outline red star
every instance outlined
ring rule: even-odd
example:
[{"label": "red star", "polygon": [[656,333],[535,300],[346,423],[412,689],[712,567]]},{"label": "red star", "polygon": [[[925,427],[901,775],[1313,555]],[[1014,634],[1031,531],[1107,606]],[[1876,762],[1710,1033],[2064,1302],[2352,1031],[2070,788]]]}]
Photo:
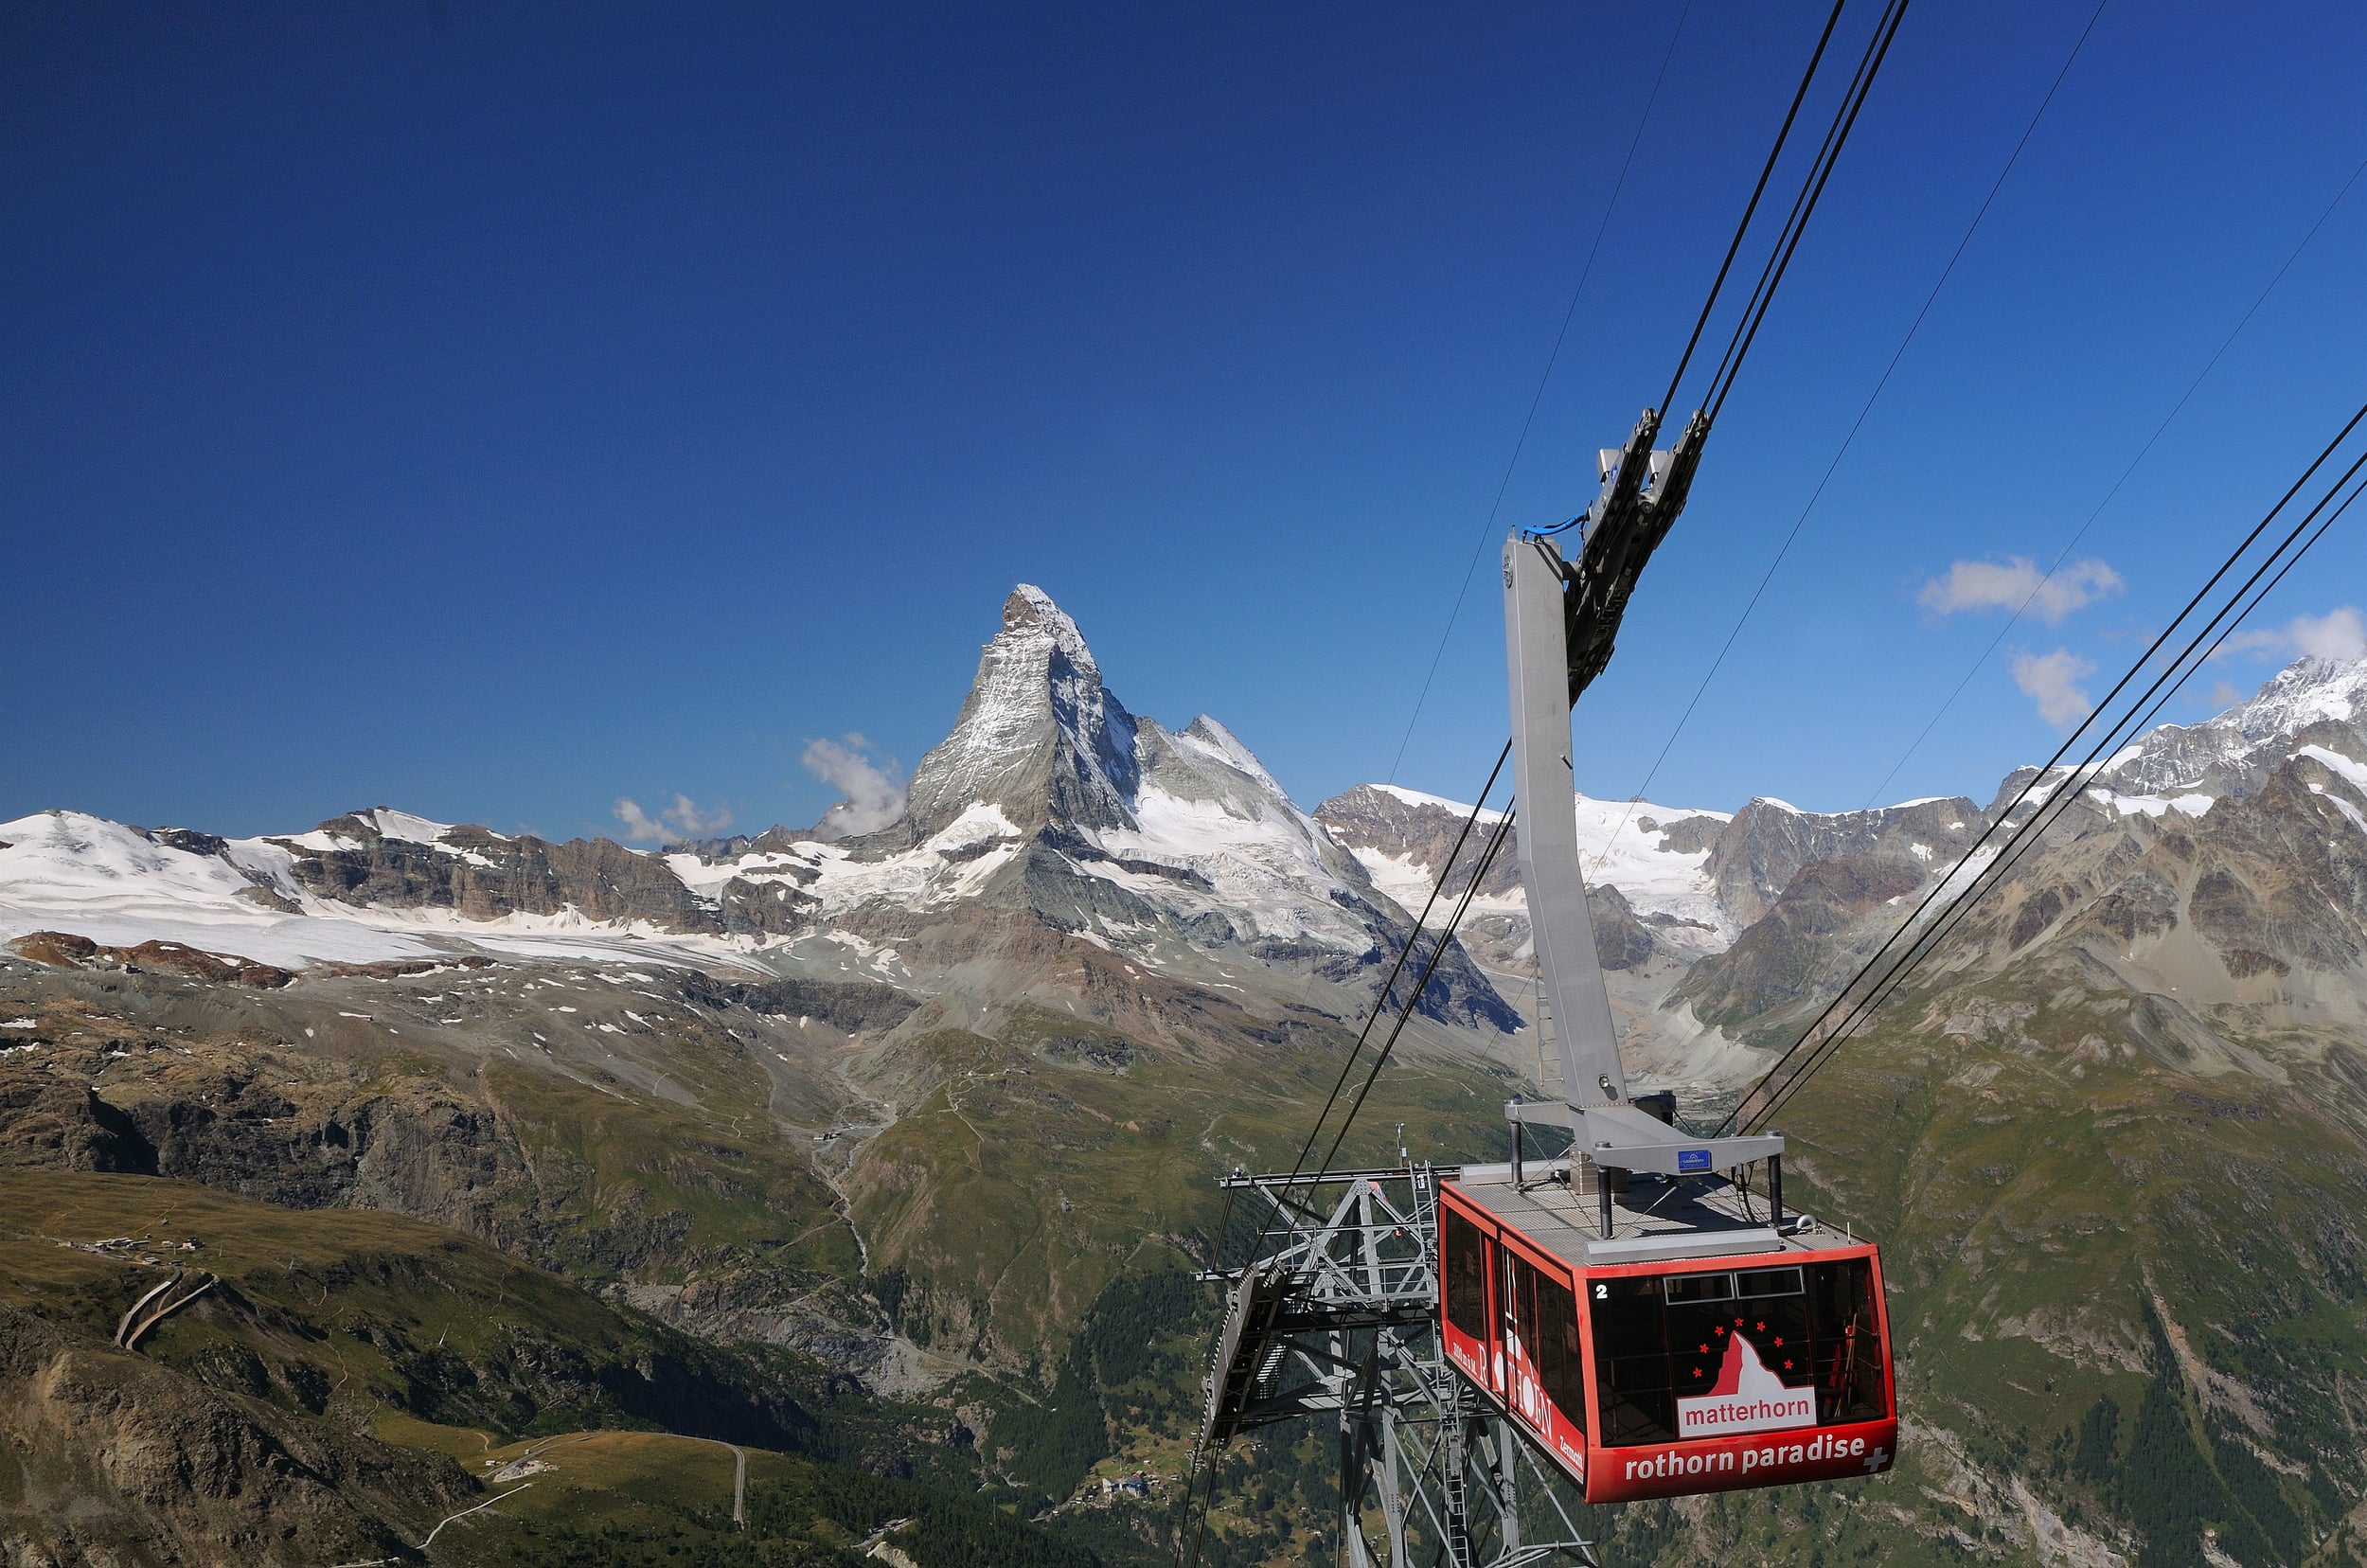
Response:
[{"label": "red star", "polygon": [[1778,1347],[1782,1346],[1784,1343],[1782,1336],[1776,1336],[1773,1340],[1773,1345]]},{"label": "red star", "polygon": [[1783,1364],[1785,1370],[1789,1370],[1793,1369],[1793,1363],[1788,1359]]},{"label": "red star", "polygon": [[1698,1379],[1704,1375],[1700,1367],[1696,1367],[1693,1372],[1693,1376]]},{"label": "red star", "polygon": [[1704,1354],[1708,1353],[1709,1347],[1706,1344],[1699,1345],[1699,1350]]},{"label": "red star", "polygon": [[1755,1324],[1755,1328],[1759,1331],[1765,1331],[1767,1326],[1763,1320]]},{"label": "red star", "polygon": [[1714,1326],[1714,1332],[1718,1335],[1722,1335],[1726,1333],[1728,1329],[1723,1326]]}]

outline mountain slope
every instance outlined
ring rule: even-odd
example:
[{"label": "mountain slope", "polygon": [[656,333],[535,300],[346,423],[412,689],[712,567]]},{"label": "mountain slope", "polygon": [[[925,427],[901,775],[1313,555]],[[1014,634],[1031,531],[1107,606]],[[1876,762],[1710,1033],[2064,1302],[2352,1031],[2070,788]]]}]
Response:
[{"label": "mountain slope", "polygon": [[[708,1341],[810,1352],[841,1399],[883,1414],[915,1398],[1028,1508],[1066,1493],[1094,1464],[1172,1465],[1184,1440],[1197,1265],[1223,1217],[1215,1170],[1289,1162],[1466,813],[1441,797],[1368,786],[1304,813],[1233,735],[1208,718],[1172,731],[1124,708],[1068,617],[1026,587],[1011,596],[953,732],[921,762],[903,818],[856,837],[785,830],[645,854],[596,840],[557,845],[375,810],[247,842],[44,812],[0,831],[0,1161],[42,1179],[189,1180],[304,1210],[377,1207],[447,1224]],[[2358,1554],[2367,1285],[2351,1215],[2367,1193],[2367,667],[2303,664],[2234,711],[2128,747],[1867,1034],[1785,1114],[1812,1208],[1880,1234],[1894,1264],[1912,1431],[1897,1477],[1857,1487],[1625,1511],[1600,1525],[1631,1559],[2318,1563]],[[1822,814],[1760,798],[1731,814],[1577,799],[1596,919],[1633,1074],[1714,1111],[1759,1070],[1999,810],[1956,798]],[[1525,912],[1508,859],[1482,887],[1468,935],[1342,1156],[1437,1158],[1497,1153],[1504,1095],[1553,1086],[1525,1028]],[[1151,1523],[1119,1511],[1093,1523],[1097,1550],[1132,1553]],[[1320,1508],[1312,1479],[1276,1448],[1268,1486]],[[679,1541],[727,1540],[685,1501]]]}]

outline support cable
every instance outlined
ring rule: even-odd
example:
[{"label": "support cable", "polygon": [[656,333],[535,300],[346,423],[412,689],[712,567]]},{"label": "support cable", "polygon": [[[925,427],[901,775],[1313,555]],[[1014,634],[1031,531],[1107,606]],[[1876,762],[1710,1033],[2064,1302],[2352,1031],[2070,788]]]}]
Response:
[{"label": "support cable", "polygon": [[[1744,1124],[1743,1107],[1758,1100],[1748,1118],[1750,1125],[1762,1121],[1778,1099],[1789,1097],[1789,1079],[1782,1087],[1770,1090],[1785,1068],[1804,1049],[1809,1052],[1808,1061],[1822,1065],[1818,1058],[1824,1045],[1853,1025],[1863,1010],[1863,1002],[1846,1015],[1846,1022],[1835,1025],[1835,1018],[1855,989],[1886,959],[1980,852],[2045,780],[2051,777],[2081,738],[2091,730],[2217,586],[2240,563],[2255,543],[2367,416],[2367,404],[2362,404],[2305,471],[2235,547],[2220,566],[2153,641],[2049,760],[1938,881],[1911,914],[1843,988],[1720,1125],[1719,1131]],[[2171,663],[2162,675],[2136,700],[2131,711],[2144,706],[2251,586],[2269,569],[2331,500],[2333,495],[2367,460],[2362,454],[2292,531],[2271,550],[2270,554],[2235,595]],[[2109,724],[2086,758],[2067,775],[2064,794],[2077,794],[2068,785],[2101,754],[2127,720]],[[2041,815],[2036,811],[2001,843],[1998,856]],[[1893,960],[1892,972],[1904,972],[1899,967],[1921,939],[1917,937]],[[1833,1028],[1823,1040],[1815,1037],[1829,1025]],[[1979,884],[1984,869],[1964,892]]]},{"label": "support cable", "polygon": [[1847,1],[1836,0],[1763,168],[1667,388],[1657,406],[1664,414],[1673,403],[1679,386],[1709,320],[1762,197],[1777,165],[1791,130]]},{"label": "support cable", "polygon": [[1462,608],[1480,558],[1493,533],[1502,506],[1575,315],[1632,165],[1690,10],[1693,0],[1686,0],[1664,56],[1580,272],[1536,390],[1467,569],[1431,666],[1425,677],[1387,779],[1394,783]]},{"label": "support cable", "polygon": [[[1442,865],[1392,971],[1374,1002],[1323,1108],[1309,1131],[1292,1168],[1291,1179],[1295,1183],[1376,1022],[1388,1005],[1392,991],[1416,946],[1431,913],[1452,876],[1455,865],[1510,755],[1511,743],[1507,739]],[[1184,1498],[1185,1517],[1179,1534],[1177,1560],[1184,1568],[1195,1568],[1200,1555],[1216,1483],[1216,1466],[1206,1463],[1206,1490],[1196,1508],[1193,1500],[1206,1457],[1196,1452],[1187,1473]],[[1417,1000],[1464,910],[1493,857],[1492,847],[1477,868],[1414,994]],[[1216,1267],[1221,1272],[1237,1189],[1228,1187],[1214,1243]],[[1382,1057],[1394,1046],[1397,1031],[1393,1029]],[[1360,1090],[1355,1103],[1361,1107],[1364,1094]]]},{"label": "support cable", "polygon": [[[2101,0],[2030,119],[1909,328],[1735,621],[1629,802],[1612,840],[1623,830],[1635,802],[1645,797],[1780,568],[1936,302],[2093,29],[2108,0]],[[1741,370],[1738,359],[1731,367],[1720,362],[1724,381],[1717,383],[1713,418]],[[1745,351],[1751,340],[1737,338]]]},{"label": "support cable", "polygon": [[[1876,988],[1750,1120],[1754,1126],[1792,1100],[1809,1077],[1825,1065],[1850,1035],[1905,984],[1907,977],[1940,947],[1983,899],[1995,890],[2085,792],[2086,782],[2101,771],[2096,758],[2115,754],[2120,743],[2141,732],[2313,546],[2367,488],[2364,482],[2326,512],[2333,496],[2367,460],[2363,455],[2279,547],[2280,551],[2324,511],[2316,528],[2238,612],[2235,606],[2278,559],[2273,553],[2155,683],[2128,716],[2043,801],[1989,866],[1984,867]],[[2216,628],[2216,635],[2199,658],[2187,663],[2197,646]],[[2223,628],[2218,621],[2235,612]]]},{"label": "support cable", "polygon": [[[1799,240],[1799,233],[1830,174],[1831,162],[1855,121],[1856,112],[1895,31],[1907,0],[1892,0],[1853,80],[1817,160],[1811,165],[1810,177],[1775,243],[1781,258],[1765,270],[1721,362],[1729,377],[1737,370]],[[1379,1075],[1387,1062],[1440,964],[1492,863],[1511,832],[1515,812],[1509,805],[1495,826],[1475,870],[1434,942],[1423,968],[1379,1051],[1350,1103],[1326,1153],[1319,1172],[1327,1173]],[[1680,360],[1661,406],[1664,411],[1672,400],[1698,346],[1789,136],[1847,0],[1835,0],[1828,17],[1750,199]],[[1457,840],[1455,854],[1450,856],[1399,959],[1366,1022],[1303,1149],[1292,1174],[1294,1181],[1303,1169],[1305,1161],[1359,1055],[1381,1007],[1385,1005],[1451,871],[1453,863],[1484,807],[1486,793],[1484,789]],[[1524,424],[1481,543],[1490,534],[1512,472],[1524,442],[1576,305],[1575,292]],[[1177,1541],[1179,1560],[1196,1561],[1206,1528],[1206,1505],[1201,1506],[1195,1529],[1189,1515],[1195,1475],[1187,1478],[1185,1492],[1186,1521]],[[1479,557],[1476,550],[1447,628],[1449,636],[1465,597]],[[1415,706],[1415,721],[1447,645],[1444,637]],[[1611,198],[1614,206],[1643,132],[1642,121]],[[1489,775],[1489,790],[1509,754],[1509,742]],[[1647,121],[1662,80],[1657,77],[1643,117]],[[1611,211],[1608,206],[1594,242],[1597,250]],[[1400,743],[1397,764],[1401,762],[1414,727],[1410,720],[1406,739]],[[1585,271],[1581,273],[1580,292],[1596,252],[1591,249]],[[1207,1489],[1211,1501],[1216,1478],[1211,1465]],[[1197,1473],[1204,1456],[1195,1453],[1192,1470]],[[1669,56],[1664,55],[1660,77],[1665,76]],[[1677,37],[1672,36],[1669,51],[1672,56]],[[1676,36],[1681,36],[1683,23],[1682,15]],[[1397,763],[1393,763],[1391,777],[1395,777]],[[1223,1225],[1229,1225],[1230,1206]]]},{"label": "support cable", "polygon": [[[1462,827],[1408,935],[1408,939],[1375,1001],[1331,1090],[1308,1135],[1290,1174],[1293,1182],[1304,1171],[1308,1159],[1378,1019],[1389,1006],[1398,979],[1417,947],[1431,913],[1452,876],[1454,866],[1510,754],[1511,742],[1507,740]],[[1417,1001],[1431,971],[1425,968],[1422,983],[1416,985],[1415,996]],[[1471,885],[1475,888],[1486,864],[1474,875]],[[1450,918],[1447,930],[1450,936],[1455,921]],[[1435,968],[1436,954],[1434,951],[1431,967]],[[1467,904],[1470,888],[1465,889]]]},{"label": "support cable", "polygon": [[[2236,553],[2206,587],[2169,626],[2116,686],[2098,707],[2066,741],[2045,767],[2039,770],[1984,832],[1931,891],[1891,937],[1844,987],[1816,1022],[1771,1067],[1753,1092],[1754,1096],[1765,1092],[1790,1057],[1809,1042],[1810,1037],[1832,1018],[1834,1011],[1845,1002],[1858,983],[1882,962],[1884,955],[1897,940],[1914,928],[1924,914],[1941,896],[1978,853],[1983,844],[2002,827],[2010,821],[2014,812],[2026,803],[2032,803],[2034,793],[2055,775],[2063,758],[2083,733],[2102,716],[2119,691],[2145,668],[2155,653],[2178,629],[2180,625],[2226,571],[2232,568],[2252,541],[2249,537],[2243,545],[2239,545]],[[2056,811],[2044,815],[2044,821],[2049,824],[2059,814],[2062,806],[2079,793],[2082,786],[2074,787],[2082,773],[2092,766],[2097,758],[2108,754],[2107,748],[2114,745],[2114,738],[2127,722],[2126,718],[2107,727],[2103,737],[2077,764],[2064,771],[2062,785],[2049,787],[2037,797],[2036,808],[2030,817],[2020,823],[2001,845],[1994,859],[2002,860],[2009,853],[2013,845],[2037,823],[2040,822],[2047,806],[2056,805]],[[2199,642],[2234,606],[2233,598],[2228,607],[2223,607],[2200,633],[2165,667],[2163,674],[2137,700],[2134,706],[2140,708],[2160,690],[2171,673],[2182,664]],[[2239,600],[2242,596],[2277,559],[2331,498],[2331,490],[2293,531],[2272,550],[2269,558],[2236,592],[2234,598]],[[1981,884],[1992,867],[1984,866],[1955,899],[1961,900]],[[1861,1001],[1833,1032],[1836,1036],[1841,1029],[1854,1025],[1864,1006]],[[2362,457],[2342,479],[2337,481],[2334,490],[2339,490],[2367,458]],[[1812,1061],[1816,1059],[1825,1042],[1820,1042],[1810,1047]],[[1764,1110],[1753,1111],[1750,1119],[1754,1122],[1764,1117]],[[1730,1114],[1729,1120],[1733,1121],[1741,1110],[1738,1105],[1736,1113]],[[1770,1099],[1784,1094],[1779,1088]],[[1923,942],[1923,936],[1913,938],[1916,943]],[[2252,537],[2256,538],[2259,530],[2255,529]],[[2363,408],[2360,413],[2367,414],[2367,408]],[[1744,1104],[1751,1102],[1747,1096]],[[2353,424],[2358,422],[2355,415]],[[2291,499],[2289,490],[2286,499]],[[1878,989],[1882,982],[1877,981]],[[2285,503],[2279,502],[2280,509]],[[1835,1036],[1827,1035],[1828,1041]]]},{"label": "support cable", "polygon": [[2049,582],[2059,573],[2068,558],[2182,411],[2367,169],[2367,160],[2359,162],[2251,304],[2059,552],[2048,570],[2021,602],[1878,784],[1870,792],[1861,809],[1871,809],[1978,674]]},{"label": "support cable", "polygon": [[1704,404],[1713,422],[1718,415],[1805,233],[1806,223],[1819,202],[1904,16],[1908,0],[1892,0],[1878,25],[1806,179],[1784,229],[1780,230],[1760,283],[1750,299]]},{"label": "support cable", "polygon": [[1380,1050],[1349,1106],[1319,1168],[1319,1175],[1328,1172],[1348,1131],[1381,1069],[1385,1066],[1401,1033],[1415,1011],[1436,968],[1452,944],[1454,933],[1476,896],[1483,879],[1508,837],[1515,819],[1516,809],[1509,805],[1497,824],[1469,882],[1437,938],[1429,958]]}]

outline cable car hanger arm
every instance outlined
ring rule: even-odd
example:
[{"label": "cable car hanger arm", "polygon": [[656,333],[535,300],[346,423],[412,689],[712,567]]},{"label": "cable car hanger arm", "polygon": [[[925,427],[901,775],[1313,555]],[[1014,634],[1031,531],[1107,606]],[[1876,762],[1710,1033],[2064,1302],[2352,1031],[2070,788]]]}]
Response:
[{"label": "cable car hanger arm", "polygon": [[1676,1175],[1720,1171],[1781,1154],[1783,1143],[1776,1135],[1698,1140],[1631,1105],[1588,907],[1574,810],[1540,810],[1545,801],[1575,801],[1570,706],[1608,662],[1618,625],[1639,575],[1683,504],[1707,430],[1707,419],[1697,413],[1673,453],[1652,451],[1660,417],[1646,409],[1624,449],[1605,454],[1603,491],[1590,510],[1579,558],[1566,562],[1553,539],[1515,536],[1506,541],[1503,560],[1516,798],[1534,803],[1516,836],[1537,963],[1561,1060],[1565,1105],[1508,1105],[1512,1121],[1571,1126],[1582,1150],[1599,1166]]}]

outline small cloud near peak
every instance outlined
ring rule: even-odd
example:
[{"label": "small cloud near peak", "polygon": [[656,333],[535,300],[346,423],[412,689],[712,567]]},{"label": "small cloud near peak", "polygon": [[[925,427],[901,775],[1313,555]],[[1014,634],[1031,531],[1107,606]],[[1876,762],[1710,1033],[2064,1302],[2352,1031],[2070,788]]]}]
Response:
[{"label": "small cloud near peak", "polygon": [[735,820],[729,807],[721,803],[711,811],[702,811],[685,795],[677,793],[670,805],[663,806],[653,817],[632,797],[620,797],[612,809],[627,842],[679,841],[716,835],[729,829]]},{"label": "small cloud near peak", "polygon": [[829,808],[814,829],[816,838],[830,840],[858,836],[879,829],[901,818],[906,809],[908,783],[892,760],[881,765],[870,758],[871,743],[860,733],[849,733],[838,740],[824,739],[810,740],[801,757],[801,764],[817,777],[840,791],[845,799]]},{"label": "small cloud near peak", "polygon": [[2017,686],[2034,701],[2042,719],[2058,729],[2068,728],[2092,711],[2092,703],[2077,682],[2096,668],[2092,663],[2062,648],[2042,655],[2018,651],[2011,661],[2010,671]]},{"label": "small cloud near peak", "polygon": [[2249,651],[2267,657],[2311,657],[2343,663],[2367,656],[2367,618],[2357,606],[2342,606],[2320,616],[2300,614],[2283,627],[2241,631],[2229,638],[2211,655],[2216,659]]},{"label": "small cloud near peak", "polygon": [[2057,625],[2070,614],[2126,587],[2119,574],[2098,558],[2071,562],[2051,573],[2042,573],[2028,558],[2011,557],[2002,561],[1957,561],[1942,576],[1927,580],[1917,595],[1917,602],[1935,615],[1946,615],[1964,611],[2002,610],[2018,613],[2026,608],[2048,625]]}]

